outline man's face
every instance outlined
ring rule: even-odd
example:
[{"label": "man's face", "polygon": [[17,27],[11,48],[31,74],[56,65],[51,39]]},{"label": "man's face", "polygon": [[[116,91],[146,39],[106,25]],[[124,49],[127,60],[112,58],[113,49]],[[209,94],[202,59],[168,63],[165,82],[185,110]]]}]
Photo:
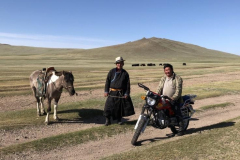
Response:
[{"label": "man's face", "polygon": [[120,62],[116,63],[117,70],[118,69],[122,69],[124,64],[123,62]]},{"label": "man's face", "polygon": [[171,77],[173,74],[173,72],[170,67],[166,67],[164,70],[164,72],[167,77]]}]

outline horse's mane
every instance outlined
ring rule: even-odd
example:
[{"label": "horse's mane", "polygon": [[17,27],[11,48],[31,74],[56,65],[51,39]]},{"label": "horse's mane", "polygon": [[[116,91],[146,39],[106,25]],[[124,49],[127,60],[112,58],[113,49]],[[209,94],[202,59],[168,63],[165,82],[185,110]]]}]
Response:
[{"label": "horse's mane", "polygon": [[55,71],[55,75],[60,76],[62,75],[64,71],[59,71],[61,72]]},{"label": "horse's mane", "polygon": [[55,75],[60,76],[64,75],[64,79],[67,81],[74,81],[74,78],[72,72],[64,71],[59,71],[61,72],[56,71],[55,74]]}]

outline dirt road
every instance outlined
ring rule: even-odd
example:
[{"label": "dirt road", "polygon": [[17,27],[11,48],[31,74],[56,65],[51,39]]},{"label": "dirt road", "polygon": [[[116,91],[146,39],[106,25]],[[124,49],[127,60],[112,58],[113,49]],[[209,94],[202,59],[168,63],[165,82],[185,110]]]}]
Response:
[{"label": "dirt road", "polygon": [[[153,142],[164,143],[182,138],[186,138],[195,134],[199,134],[206,129],[214,129],[214,124],[240,116],[240,102],[239,95],[228,95],[226,96],[204,99],[195,101],[194,109],[197,109],[203,106],[228,102],[234,103],[234,105],[223,108],[214,109],[196,113],[190,123],[187,134],[182,137],[175,137],[169,138],[165,135],[171,133],[169,129],[159,130],[152,127],[147,127],[144,134],[139,137],[140,146],[132,146],[130,142],[133,135],[133,131],[113,136],[109,138],[103,139],[96,141],[92,141],[82,144],[70,147],[59,148],[52,151],[42,153],[34,152],[24,152],[17,155],[13,154],[3,158],[6,159],[54,159],[95,159],[99,159],[103,157],[118,153],[126,152],[132,150],[134,150],[139,147],[145,147],[156,144]],[[99,126],[104,123],[104,119],[101,117],[97,117],[90,120],[86,123],[77,124],[73,123],[58,123],[47,126],[43,126],[40,128],[37,126],[26,127],[22,129],[6,131],[0,129],[0,147],[4,147],[43,138],[69,132],[77,131]],[[5,97],[0,99],[1,108],[0,112],[12,110],[21,110],[29,108],[35,108],[34,99],[30,96],[23,96]],[[66,94],[62,94],[64,98],[61,99],[60,103],[65,103],[74,101],[85,100],[89,98],[98,98],[102,96],[102,90],[98,89],[96,90],[79,92],[80,96],[76,97],[70,97]],[[202,78],[198,77],[185,81],[185,86],[191,85],[191,83],[196,83],[196,81],[200,83],[213,80],[209,74],[209,78]],[[138,108],[134,116],[129,117],[129,120],[136,120],[139,115],[140,111]],[[132,88],[132,94],[138,93],[140,90],[135,84]],[[158,83],[145,84],[151,88],[156,88],[157,84]],[[222,76],[222,80],[228,80],[227,76]],[[98,124],[94,123],[98,120]]]},{"label": "dirt road", "polygon": [[[0,97],[0,112],[2,112],[14,110],[22,110],[30,108],[36,108],[36,104],[35,99],[32,95],[21,95],[23,96],[2,97]],[[190,86],[193,84],[199,84],[208,83],[216,81],[217,76],[217,80],[223,82],[230,81],[234,79],[240,79],[240,72],[232,72],[227,74],[207,74],[203,76],[202,75],[188,76],[183,77],[183,79],[185,79],[183,83],[183,88],[186,87]],[[95,98],[99,98],[103,96],[103,89],[93,89],[95,90],[82,91],[78,91],[78,96],[74,96],[70,97],[68,93],[64,92],[61,97],[59,104],[72,102],[91,99]],[[131,94],[140,93],[144,93],[143,90],[136,85],[132,85],[131,88]],[[157,82],[149,82],[144,84],[154,91],[157,88],[158,84]],[[46,107],[46,103],[45,101],[45,105]],[[29,89],[30,91],[30,86]]]}]

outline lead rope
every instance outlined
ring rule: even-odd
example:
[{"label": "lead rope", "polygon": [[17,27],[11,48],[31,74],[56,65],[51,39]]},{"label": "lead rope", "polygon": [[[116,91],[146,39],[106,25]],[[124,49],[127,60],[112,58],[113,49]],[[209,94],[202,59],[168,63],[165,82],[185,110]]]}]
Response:
[{"label": "lead rope", "polygon": [[[122,114],[123,108],[123,104],[124,100],[122,98],[121,100],[121,107],[120,105],[121,109],[120,107],[121,113],[121,119],[123,116],[123,112]],[[119,92],[120,96],[123,97],[120,91]],[[125,98],[125,97],[124,96],[124,98]]]},{"label": "lead rope", "polygon": [[120,95],[121,96],[114,96],[108,95],[108,97],[118,98],[122,99],[121,102],[120,110],[121,112],[121,117],[123,117],[123,112],[122,114],[123,108],[123,99],[125,99],[124,95],[123,97],[120,91],[118,91]]},{"label": "lead rope", "polygon": [[124,98],[126,97],[122,96],[123,97],[118,96],[114,96],[108,95],[108,97],[119,98],[125,99]]}]

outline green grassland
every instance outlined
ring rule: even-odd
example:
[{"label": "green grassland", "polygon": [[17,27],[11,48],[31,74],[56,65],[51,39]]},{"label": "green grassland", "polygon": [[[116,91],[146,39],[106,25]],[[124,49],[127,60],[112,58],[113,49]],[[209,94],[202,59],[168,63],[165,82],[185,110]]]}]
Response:
[{"label": "green grassland", "polygon": [[[40,48],[16,46],[4,45],[0,44],[0,96],[6,96],[28,94],[32,93],[29,87],[29,75],[35,70],[40,70],[45,67],[54,66],[59,71],[64,70],[73,72],[75,79],[75,86],[76,90],[85,90],[97,88],[102,88],[104,85],[105,78],[109,70],[114,67],[114,59],[118,56],[122,56],[126,59],[124,68],[129,72],[131,79],[131,83],[135,84],[139,82],[156,82],[163,74],[162,67],[157,64],[164,63],[172,63],[176,72],[182,76],[190,76],[217,73],[227,73],[240,70],[240,66],[239,63],[240,57],[238,56],[222,52],[211,50],[194,45],[164,39],[154,38],[145,39],[118,45],[100,48],[84,50],[85,49],[62,49]],[[130,67],[134,63],[154,63],[157,65],[150,67],[146,66],[136,67]],[[182,66],[183,62],[187,63],[187,66]]]},{"label": "green grassland", "polygon": [[[62,119],[67,119],[70,121],[75,121],[80,123],[84,120],[90,118],[103,115],[103,108],[104,100],[103,98],[101,99],[85,101],[81,101],[69,103],[61,104],[61,106],[58,111],[58,116]],[[35,108],[33,109],[27,109],[19,111],[14,111],[0,112],[1,121],[0,122],[0,129],[4,129],[5,130],[21,128],[27,126],[39,126],[44,125],[44,120],[45,116],[36,117],[36,110]],[[52,116],[50,116],[50,120],[53,121]],[[31,116],[28,115],[33,115]]]},{"label": "green grassland", "polygon": [[[163,73],[162,67],[157,64],[162,63],[169,63],[173,64],[175,72],[180,75],[184,79],[192,79],[198,77],[204,77],[205,75],[224,74],[236,73],[240,72],[239,56],[217,51],[211,50],[194,45],[164,39],[150,38],[118,45],[94,49],[85,50],[81,49],[55,49],[13,46],[0,44],[0,98],[6,96],[25,95],[32,94],[29,84],[29,75],[35,70],[40,70],[45,67],[54,66],[56,70],[61,71],[61,70],[72,71],[75,78],[74,84],[76,91],[103,88],[107,74],[110,69],[115,67],[114,62],[115,57],[120,56],[126,59],[124,68],[129,72],[132,84],[151,82],[158,82]],[[107,158],[110,159],[146,159],[152,156],[152,159],[159,159],[160,154],[162,159],[194,159],[211,159],[211,151],[215,154],[214,158],[227,159],[234,159],[235,152],[229,153],[230,147],[226,142],[231,142],[235,146],[240,145],[238,140],[233,141],[234,137],[239,136],[234,132],[239,132],[239,121],[235,125],[213,130],[194,136],[190,136],[180,139],[176,142],[170,142],[164,145],[149,146],[146,150],[136,149],[136,151]],[[100,139],[106,136],[111,136],[123,132],[131,131],[135,122],[129,122],[122,126],[113,125],[106,130],[102,127],[98,127],[76,132],[59,135],[8,147],[0,149],[0,154],[6,154],[14,152],[20,152],[30,148],[34,150],[41,150],[41,148],[53,149],[60,145],[61,140],[65,144],[78,144],[92,140]],[[239,79],[230,79],[226,81],[218,81],[217,76],[215,81],[199,83],[193,84],[183,88],[183,94],[194,94],[198,95],[197,99],[201,99],[223,95],[236,94],[240,94]],[[59,108],[59,118],[79,121],[102,115],[102,111],[105,101],[104,97],[98,99],[81,101],[62,104]],[[9,130],[22,128],[26,126],[39,126],[43,125],[44,117],[36,117],[36,109],[28,109],[19,111],[11,111],[0,113],[0,129]],[[143,102],[139,97],[146,93],[143,91],[138,93],[132,94],[132,99],[135,107],[140,108]],[[157,65],[152,67],[146,66],[132,67],[132,63],[154,63]],[[206,106],[206,108],[226,107],[232,104],[229,103],[212,106]],[[184,62],[188,64],[185,66],[181,65]],[[226,128],[229,132],[224,132]],[[79,137],[83,137],[80,142]],[[52,121],[52,115],[49,120]],[[222,146],[226,147],[225,151]],[[214,147],[210,146],[214,143]],[[230,122],[223,122],[224,124]],[[70,141],[65,142],[66,139]],[[191,148],[187,145],[190,144]]]},{"label": "green grassland", "polygon": [[40,139],[16,145],[14,145],[0,149],[0,154],[4,154],[4,155],[12,153],[20,153],[24,151],[40,151],[51,150],[60,147],[72,146],[78,144],[84,143],[90,141],[94,141],[105,138],[106,137],[110,137],[114,135],[123,133],[132,130],[136,122],[137,121],[131,121],[124,124],[125,125],[120,125],[114,124],[106,128],[105,126],[96,127],[80,131],[72,132],[55,136]]}]

